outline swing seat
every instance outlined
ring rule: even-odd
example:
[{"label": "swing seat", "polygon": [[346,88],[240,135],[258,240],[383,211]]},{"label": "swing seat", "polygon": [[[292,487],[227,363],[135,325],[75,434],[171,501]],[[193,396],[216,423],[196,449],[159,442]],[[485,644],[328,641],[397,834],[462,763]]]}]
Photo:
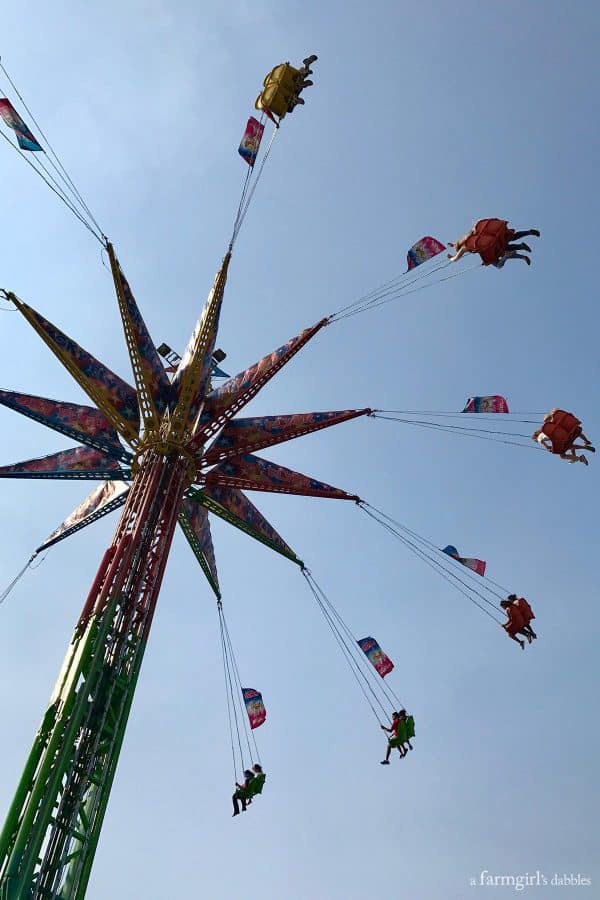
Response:
[{"label": "swing seat", "polygon": [[247,800],[262,793],[267,775],[263,774],[255,776],[246,787],[239,789],[236,793],[239,799],[243,799]]},{"label": "swing seat", "polygon": [[509,620],[501,626],[505,629],[509,636],[514,637],[519,633],[525,624],[527,624],[520,608],[513,604],[506,610]]},{"label": "swing seat", "polygon": [[299,70],[293,67],[288,63],[277,65],[265,78],[263,84],[263,90],[255,102],[255,108],[259,110],[267,110],[277,115],[280,119],[284,118],[302,82],[303,77]]},{"label": "swing seat", "polygon": [[528,602],[525,598],[518,598],[517,603],[522,615],[526,625],[528,625],[531,620],[535,619],[535,615],[531,607]]},{"label": "swing seat", "polygon": [[477,222],[474,227],[473,232],[467,239],[464,245],[469,251],[478,253],[482,259],[483,265],[494,265],[503,255],[514,234],[514,230],[509,228],[506,220],[494,219],[484,219]]},{"label": "swing seat", "polygon": [[415,737],[415,733],[414,718],[413,716],[407,716],[406,721],[406,727],[407,741]]},{"label": "swing seat", "polygon": [[263,790],[266,778],[266,775],[263,773],[254,777],[247,789],[247,797],[250,798],[257,795],[261,794]]},{"label": "swing seat", "polygon": [[552,414],[552,418],[545,421],[542,426],[543,433],[551,440],[552,446],[552,453],[557,454],[562,454],[571,446],[582,431],[581,426],[581,421],[572,414],[563,410],[557,410]]}]

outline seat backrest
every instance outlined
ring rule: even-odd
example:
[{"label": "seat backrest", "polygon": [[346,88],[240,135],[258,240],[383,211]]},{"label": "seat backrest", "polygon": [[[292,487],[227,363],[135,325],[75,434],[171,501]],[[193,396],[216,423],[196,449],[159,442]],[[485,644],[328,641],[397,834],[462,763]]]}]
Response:
[{"label": "seat backrest", "polygon": [[528,602],[525,598],[518,598],[517,602],[525,619],[528,620],[535,617],[532,609]]},{"label": "seat backrest", "polygon": [[544,433],[551,439],[552,443],[553,452],[557,453],[564,452],[578,435],[581,423],[579,419],[572,414],[563,410],[555,410],[552,415],[552,420],[545,420],[542,427]]},{"label": "seat backrest", "polygon": [[253,778],[248,786],[245,790],[245,797],[252,797],[261,793],[263,789],[266,777],[264,773],[257,775]]}]

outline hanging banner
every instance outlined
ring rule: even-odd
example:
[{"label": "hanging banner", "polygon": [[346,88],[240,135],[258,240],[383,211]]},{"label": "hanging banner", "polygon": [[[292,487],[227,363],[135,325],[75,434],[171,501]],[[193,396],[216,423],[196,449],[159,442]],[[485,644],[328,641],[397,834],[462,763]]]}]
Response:
[{"label": "hanging banner", "polygon": [[409,250],[407,254],[407,272],[431,259],[445,250],[445,245],[436,239],[430,236],[425,236],[414,244]]},{"label": "hanging banner", "polygon": [[0,98],[0,114],[6,125],[13,129],[16,135],[19,147],[24,150],[39,152],[44,152],[42,148],[9,100],[5,98]]},{"label": "hanging banner", "polygon": [[242,693],[250,724],[252,730],[263,724],[266,719],[266,710],[260,693],[253,689],[246,688],[242,688]]},{"label": "hanging banner", "polygon": [[255,163],[264,131],[264,126],[255,118],[251,116],[248,120],[245,131],[238,149],[238,152],[251,168]]},{"label": "hanging banner", "polygon": [[393,670],[394,664],[381,648],[374,638],[370,637],[366,637],[357,641],[358,645],[363,651],[371,663],[380,675],[383,678]]},{"label": "hanging banner", "polygon": [[442,551],[466,567],[477,573],[479,576],[484,576],[486,568],[486,562],[475,558],[466,558],[460,557],[456,548],[452,545],[447,545]]},{"label": "hanging banner", "polygon": [[507,401],[502,395],[491,395],[489,396],[469,398],[462,412],[465,413],[495,413],[508,414],[509,410]]}]

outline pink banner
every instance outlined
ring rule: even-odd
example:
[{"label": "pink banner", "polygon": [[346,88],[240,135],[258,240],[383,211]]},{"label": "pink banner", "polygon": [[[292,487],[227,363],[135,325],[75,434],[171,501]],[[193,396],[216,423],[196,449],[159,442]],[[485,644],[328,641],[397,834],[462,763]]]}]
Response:
[{"label": "pink banner", "polygon": [[414,244],[409,250],[407,254],[407,272],[431,259],[442,252],[446,249],[444,244],[431,236],[425,236]]},{"label": "pink banner", "polygon": [[242,688],[243,697],[249,720],[251,729],[254,729],[263,724],[266,719],[266,710],[262,699],[262,695],[254,689]]},{"label": "pink banner", "polygon": [[44,150],[43,149],[30,130],[8,99],[4,98],[0,98],[0,116],[8,126],[12,128],[15,132],[20,149],[39,152]]},{"label": "pink banner", "polygon": [[485,575],[486,565],[485,561],[474,558],[459,558],[459,561],[465,566],[478,574],[478,575],[483,576]]},{"label": "pink banner", "polygon": [[238,152],[251,168],[253,167],[258,153],[264,130],[264,126],[255,118],[251,116],[248,120],[245,131],[238,149]]},{"label": "pink banner", "polygon": [[476,397],[469,398],[462,412],[467,413],[491,413],[508,414],[509,410],[507,401],[502,395],[488,395],[490,396]]},{"label": "pink banner", "polygon": [[474,571],[481,576],[484,576],[486,567],[486,562],[475,558],[464,558],[460,556],[457,549],[452,545],[447,545],[442,551],[460,563]]},{"label": "pink banner", "polygon": [[379,674],[383,678],[393,670],[394,665],[390,658],[385,654],[373,637],[366,637],[357,641],[358,644]]}]

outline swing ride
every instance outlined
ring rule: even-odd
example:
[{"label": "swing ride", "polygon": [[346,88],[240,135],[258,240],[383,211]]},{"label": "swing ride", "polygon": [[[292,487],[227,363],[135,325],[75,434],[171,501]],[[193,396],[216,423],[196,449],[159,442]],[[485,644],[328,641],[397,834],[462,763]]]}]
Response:
[{"label": "swing ride", "polygon": [[[0,118],[16,134],[17,146],[1,132],[107,252],[134,381],[131,386],[10,289],[0,295],[19,312],[91,400],[88,406],[1,389],[0,404],[56,431],[78,444],[72,449],[0,467],[0,478],[82,480],[102,482],[36,549],[29,561],[0,597],[2,603],[37,555],[119,508],[121,515],[82,609],[61,670],[0,835],[0,899],[5,900],[80,900],[84,898],[173,537],[179,524],[215,596],[219,619],[234,774],[246,776],[233,795],[243,808],[263,792],[266,781],[253,731],[268,718],[261,693],[242,682],[224,614],[209,517],[220,518],[297,564],[357,684],[381,728],[391,734],[387,747],[404,757],[415,733],[414,720],[385,679],[395,666],[372,635],[358,640],[304,563],[248,498],[245,490],[350,501],[500,625],[497,614],[509,591],[487,577],[485,561],[461,556],[452,544],[441,548],[352,493],[255,455],[262,450],[363,416],[510,443],[526,438],[531,449],[543,449],[530,435],[482,427],[493,416],[513,425],[542,419],[517,419],[502,396],[470,398],[462,412],[432,413],[355,409],[248,417],[237,415],[311,340],[332,324],[472,270],[473,266],[432,278],[453,263],[438,260],[446,245],[429,235],[410,247],[406,272],[291,337],[285,344],[230,378],[218,367],[225,355],[215,346],[233,249],[283,119],[300,104],[316,56],[310,55],[299,68],[284,62],[271,70],[255,103],[260,119],[250,116],[238,151],[247,168],[232,235],[197,324],[182,357],[165,344],[154,344],[113,246],[106,237],[0,62],[0,67],[34,127],[35,136],[8,97],[0,100]],[[582,434],[579,420],[567,413],[576,423],[560,418],[565,453]],[[510,622],[528,626],[523,598],[510,594]],[[494,252],[500,260],[512,236],[504,221],[503,237],[494,232]],[[259,162],[266,120],[276,125]],[[545,437],[558,440],[558,430],[544,420]]]}]

